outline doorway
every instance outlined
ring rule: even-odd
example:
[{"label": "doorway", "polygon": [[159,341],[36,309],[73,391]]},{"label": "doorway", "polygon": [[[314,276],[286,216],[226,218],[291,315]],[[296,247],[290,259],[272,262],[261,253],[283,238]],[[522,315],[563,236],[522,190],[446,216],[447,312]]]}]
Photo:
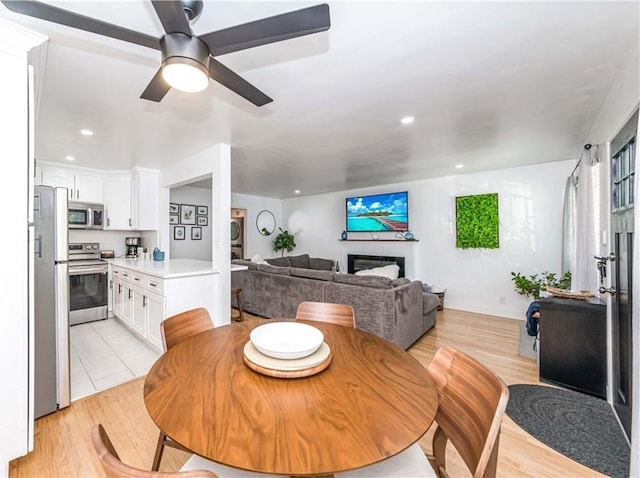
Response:
[{"label": "doorway", "polygon": [[244,259],[245,237],[245,229],[246,209],[232,208],[231,211],[230,237],[231,241],[231,259]]},{"label": "doorway", "polygon": [[634,209],[635,197],[634,187],[636,154],[636,139],[638,124],[638,112],[637,110],[611,143],[610,175],[611,179],[611,215],[612,241],[614,257],[613,261],[612,288],[615,292],[612,301],[612,317],[613,401],[614,409],[629,439],[631,431],[632,389],[632,366],[633,352],[632,348],[633,262]]}]

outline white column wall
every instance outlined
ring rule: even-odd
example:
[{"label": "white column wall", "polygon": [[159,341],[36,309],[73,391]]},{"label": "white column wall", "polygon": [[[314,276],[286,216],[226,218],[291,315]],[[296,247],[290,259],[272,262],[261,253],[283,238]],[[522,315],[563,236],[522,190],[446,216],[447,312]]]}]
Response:
[{"label": "white column wall", "polygon": [[[30,139],[35,132],[29,130],[29,117],[34,122],[33,111],[29,112],[28,50],[46,41],[45,37],[0,19],[0,70],[2,74],[0,93],[0,130],[2,137],[0,148],[3,159],[3,173],[0,177],[0,200],[5,206],[5,233],[0,251],[3,273],[0,277],[0,302],[3,308],[0,324],[0,377],[2,381],[0,394],[0,476],[8,476],[9,461],[25,454],[33,448],[33,318],[30,312],[30,279],[30,254],[29,225],[31,203],[28,198],[33,197],[33,179],[30,175]],[[31,98],[32,107],[37,99]]]},{"label": "white column wall", "polygon": [[161,171],[160,178],[159,228],[158,247],[165,251],[165,260],[170,259],[169,249],[171,229],[169,223],[170,188],[180,186],[206,178],[212,177],[211,206],[209,213],[209,221],[212,238],[212,259],[213,267],[219,269],[215,288],[212,292],[214,296],[214,301],[217,305],[216,310],[209,311],[216,326],[230,323],[230,255],[229,251],[230,237],[230,147],[225,144],[218,144],[181,161],[177,161],[169,167]]}]

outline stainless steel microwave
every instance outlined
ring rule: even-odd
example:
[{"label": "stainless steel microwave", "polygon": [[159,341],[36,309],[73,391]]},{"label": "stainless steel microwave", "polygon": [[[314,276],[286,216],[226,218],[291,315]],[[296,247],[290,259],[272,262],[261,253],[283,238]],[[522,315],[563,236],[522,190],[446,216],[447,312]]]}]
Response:
[{"label": "stainless steel microwave", "polygon": [[103,229],[104,218],[103,205],[94,205],[75,203],[69,203],[68,210],[68,222],[69,228],[78,229]]}]

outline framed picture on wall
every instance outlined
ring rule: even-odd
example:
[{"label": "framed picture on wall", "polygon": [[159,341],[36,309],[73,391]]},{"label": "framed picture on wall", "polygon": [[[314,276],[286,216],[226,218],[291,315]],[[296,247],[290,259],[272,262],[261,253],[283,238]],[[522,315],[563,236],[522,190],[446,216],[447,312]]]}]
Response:
[{"label": "framed picture on wall", "polygon": [[208,206],[197,206],[197,215],[207,216],[208,214]]},{"label": "framed picture on wall", "polygon": [[185,227],[183,226],[174,226],[174,240],[184,240],[185,238]]},{"label": "framed picture on wall", "polygon": [[172,214],[178,214],[179,212],[179,204],[175,203],[170,203],[169,208],[169,213]]},{"label": "framed picture on wall", "polygon": [[179,224],[179,215],[177,214],[170,214],[169,219],[170,226],[171,225],[175,225]]},{"label": "framed picture on wall", "polygon": [[202,238],[202,228],[200,227],[191,227],[191,239],[194,240],[201,240]]},{"label": "framed picture on wall", "polygon": [[180,206],[180,224],[185,225],[196,225],[196,205],[182,204]]},{"label": "framed picture on wall", "polygon": [[197,216],[197,225],[200,226],[208,226],[208,217],[206,216]]}]

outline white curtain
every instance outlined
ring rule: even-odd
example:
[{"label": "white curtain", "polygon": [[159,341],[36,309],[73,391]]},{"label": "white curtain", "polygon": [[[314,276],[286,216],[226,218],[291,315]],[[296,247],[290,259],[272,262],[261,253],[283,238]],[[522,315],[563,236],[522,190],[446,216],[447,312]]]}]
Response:
[{"label": "white curtain", "polygon": [[595,294],[599,286],[597,269],[594,256],[599,255],[599,243],[598,239],[600,229],[599,218],[599,170],[600,164],[597,158],[597,148],[584,149],[579,163],[575,213],[575,264],[572,270],[572,281],[571,290],[588,290]]},{"label": "white curtain", "polygon": [[562,261],[562,274],[575,270],[576,253],[575,234],[575,219],[577,175],[573,174],[567,178],[565,189],[563,213],[563,228]]}]

